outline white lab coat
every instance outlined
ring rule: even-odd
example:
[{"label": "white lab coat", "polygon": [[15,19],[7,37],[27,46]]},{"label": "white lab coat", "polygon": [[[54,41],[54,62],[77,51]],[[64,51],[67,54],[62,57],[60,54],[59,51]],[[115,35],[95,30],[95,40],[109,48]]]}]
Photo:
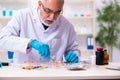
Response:
[{"label": "white lab coat", "polygon": [[47,30],[44,30],[44,29],[41,23],[39,14],[38,13],[38,8],[26,8],[28,9],[19,10],[17,13],[11,20],[8,24],[8,25],[3,28],[0,34],[0,49],[5,50],[12,51],[16,52],[14,54],[14,62],[17,62],[22,63],[25,61],[31,60],[35,60],[36,62],[40,62],[45,61],[41,55],[34,49],[33,48],[27,49],[28,44],[31,39],[36,39],[40,41],[49,45],[50,49],[50,54],[51,58],[55,59],[56,60],[63,60],[63,55],[65,55],[70,51],[74,51],[78,56],[80,52],[78,49],[78,46],[76,42],[76,34],[72,25],[61,15],[58,18]]}]

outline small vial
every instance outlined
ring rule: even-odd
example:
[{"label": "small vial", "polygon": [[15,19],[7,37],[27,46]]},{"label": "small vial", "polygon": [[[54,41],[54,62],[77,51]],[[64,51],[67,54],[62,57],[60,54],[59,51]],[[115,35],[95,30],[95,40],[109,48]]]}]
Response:
[{"label": "small vial", "polygon": [[13,11],[11,9],[9,12],[9,16],[13,16]]},{"label": "small vial", "polygon": [[10,64],[13,63],[13,58],[14,52],[8,51],[8,60]]},{"label": "small vial", "polygon": [[6,16],[6,9],[4,7],[2,11],[2,16]]}]

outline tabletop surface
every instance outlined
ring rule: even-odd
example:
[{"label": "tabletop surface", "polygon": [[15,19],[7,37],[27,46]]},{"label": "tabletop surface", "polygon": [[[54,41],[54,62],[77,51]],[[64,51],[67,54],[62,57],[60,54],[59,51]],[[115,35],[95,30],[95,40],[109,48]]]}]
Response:
[{"label": "tabletop surface", "polygon": [[108,65],[101,66],[93,65],[89,67],[89,68],[85,70],[81,70],[71,71],[64,67],[59,68],[55,67],[57,68],[50,68],[42,69],[38,70],[40,69],[26,70],[21,68],[23,67],[19,66],[6,66],[1,68],[0,71],[0,80],[9,80],[7,79],[12,80],[17,79],[17,80],[21,79],[19,80],[23,79],[24,80],[24,79],[35,80],[41,80],[39,79],[49,80],[58,79],[63,80],[67,79],[65,80],[86,79],[120,79],[120,71],[118,70],[114,70],[106,69],[106,67],[113,66],[120,67],[120,63],[111,63]]}]

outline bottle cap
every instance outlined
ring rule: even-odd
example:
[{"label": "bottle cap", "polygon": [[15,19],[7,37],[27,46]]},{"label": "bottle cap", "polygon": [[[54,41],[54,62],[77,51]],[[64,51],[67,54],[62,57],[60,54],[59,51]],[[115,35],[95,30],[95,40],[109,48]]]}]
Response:
[{"label": "bottle cap", "polygon": [[97,50],[102,51],[104,49],[102,48],[97,48]]},{"label": "bottle cap", "polygon": [[105,52],[107,52],[106,48],[104,51]]}]

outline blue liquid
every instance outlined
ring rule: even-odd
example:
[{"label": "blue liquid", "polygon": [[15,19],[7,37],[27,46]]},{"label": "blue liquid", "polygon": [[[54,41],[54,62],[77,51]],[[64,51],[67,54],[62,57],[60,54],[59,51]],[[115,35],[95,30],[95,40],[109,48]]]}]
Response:
[{"label": "blue liquid", "polygon": [[2,16],[6,16],[6,10],[3,10],[2,12]]},{"label": "blue liquid", "polygon": [[13,59],[14,52],[8,51],[8,59]]},{"label": "blue liquid", "polygon": [[13,11],[11,9],[9,12],[9,16],[13,16]]}]

